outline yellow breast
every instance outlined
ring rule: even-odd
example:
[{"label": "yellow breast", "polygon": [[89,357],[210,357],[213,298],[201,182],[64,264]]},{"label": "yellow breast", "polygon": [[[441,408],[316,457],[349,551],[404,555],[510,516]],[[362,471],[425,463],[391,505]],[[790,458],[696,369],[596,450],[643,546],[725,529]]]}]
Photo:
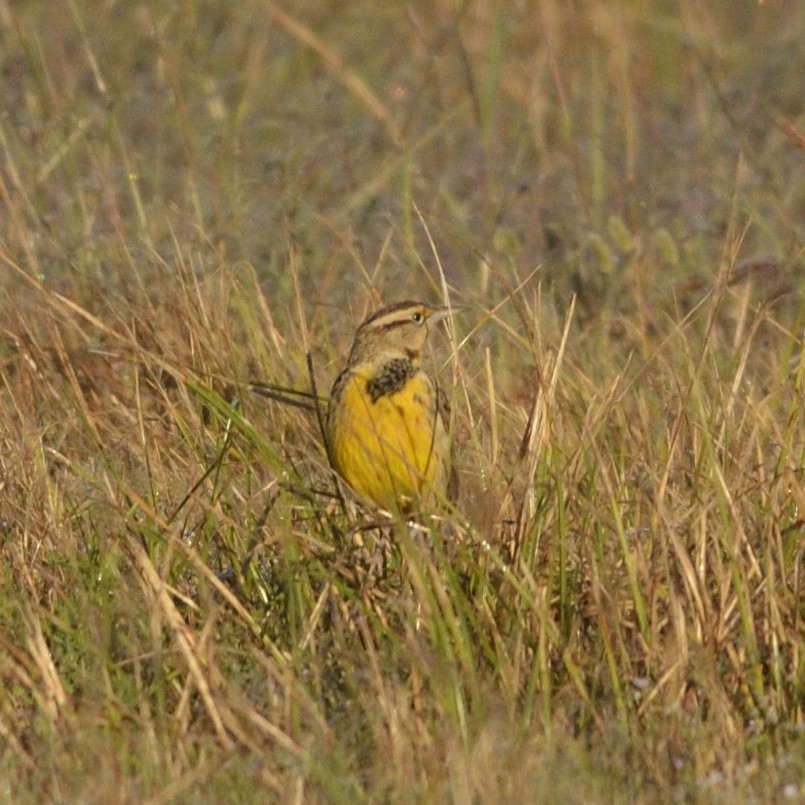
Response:
[{"label": "yellow breast", "polygon": [[416,371],[398,391],[373,398],[366,387],[372,376],[372,366],[358,366],[345,377],[337,398],[332,400],[327,422],[330,458],[335,468],[358,494],[388,508],[433,495],[444,497],[447,483],[449,452],[447,432],[437,408],[437,393],[435,382],[424,372]]}]

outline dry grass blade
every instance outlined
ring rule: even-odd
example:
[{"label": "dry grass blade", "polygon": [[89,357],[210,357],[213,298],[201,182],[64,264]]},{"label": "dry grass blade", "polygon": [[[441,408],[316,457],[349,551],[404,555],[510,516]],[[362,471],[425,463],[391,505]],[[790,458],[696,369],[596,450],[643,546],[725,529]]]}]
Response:
[{"label": "dry grass blade", "polygon": [[186,662],[190,676],[200,694],[219,740],[227,747],[232,743],[223,720],[232,722],[231,713],[226,711],[226,707],[214,697],[209,679],[202,666],[196,651],[196,640],[194,635],[185,623],[173,601],[169,590],[158,574],[144,549],[136,537],[132,536],[127,542],[126,549],[153,597],[154,602],[166,620],[169,630],[175,639]]}]

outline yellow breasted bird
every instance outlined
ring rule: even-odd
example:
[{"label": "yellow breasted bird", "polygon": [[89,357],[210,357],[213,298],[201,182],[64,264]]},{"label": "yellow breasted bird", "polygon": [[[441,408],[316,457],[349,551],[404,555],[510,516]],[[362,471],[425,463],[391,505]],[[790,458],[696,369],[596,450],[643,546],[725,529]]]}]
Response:
[{"label": "yellow breasted bird", "polygon": [[337,378],[332,388],[325,426],[328,455],[331,464],[359,496],[390,510],[406,510],[418,504],[453,498],[457,477],[452,467],[450,440],[448,434],[449,404],[435,379],[420,367],[430,326],[454,312],[445,307],[432,307],[419,302],[408,301],[385,307],[371,314],[357,329],[346,367]]}]

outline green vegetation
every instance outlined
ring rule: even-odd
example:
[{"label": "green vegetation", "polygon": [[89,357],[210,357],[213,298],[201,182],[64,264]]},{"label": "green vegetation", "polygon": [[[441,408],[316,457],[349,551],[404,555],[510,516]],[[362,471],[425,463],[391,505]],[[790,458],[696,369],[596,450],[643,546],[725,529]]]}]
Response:
[{"label": "green vegetation", "polygon": [[[805,354],[802,349],[805,278],[805,5],[777,0],[408,3],[134,2],[0,2],[0,552],[0,799],[10,802],[776,802],[805,800]],[[411,528],[338,498],[312,412],[251,394],[250,381],[309,391],[308,352],[319,394],[326,394],[362,315],[384,301],[448,298],[465,310],[434,337],[433,363],[451,394],[462,492],[456,511]]]}]

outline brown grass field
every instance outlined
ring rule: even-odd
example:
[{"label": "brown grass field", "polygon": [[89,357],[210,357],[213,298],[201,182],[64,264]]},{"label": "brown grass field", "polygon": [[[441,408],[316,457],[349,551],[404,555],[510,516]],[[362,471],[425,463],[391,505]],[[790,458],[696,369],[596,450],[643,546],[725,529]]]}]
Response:
[{"label": "brown grass field", "polygon": [[[0,0],[0,801],[12,803],[805,803],[805,4],[787,0],[475,0],[396,3],[187,0]],[[464,308],[432,337],[428,364],[449,392],[461,493],[454,509],[403,524],[337,493],[312,405],[314,390],[322,407],[361,318],[381,304],[409,298]],[[279,401],[251,393],[254,381],[284,390]]]}]

